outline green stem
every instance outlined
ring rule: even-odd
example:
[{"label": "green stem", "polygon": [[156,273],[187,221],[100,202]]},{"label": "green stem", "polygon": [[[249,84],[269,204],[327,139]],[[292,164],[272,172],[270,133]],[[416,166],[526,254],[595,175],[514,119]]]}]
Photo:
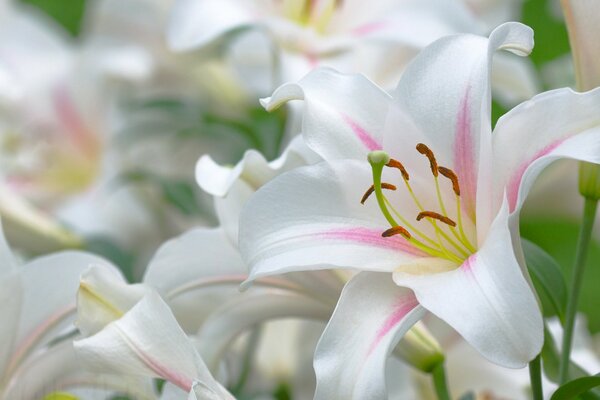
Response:
[{"label": "green stem", "polygon": [[445,372],[444,365],[445,364],[441,363],[433,369],[432,374],[433,382],[436,393],[439,400],[449,400],[451,399],[447,385],[446,377]]},{"label": "green stem", "polygon": [[238,381],[232,389],[232,393],[237,395],[239,398],[249,377],[252,365],[253,360],[256,352],[257,345],[261,335],[261,328],[256,326],[250,334],[247,345],[246,351],[243,358],[242,363],[242,370],[239,377]]},{"label": "green stem", "polygon": [[579,234],[574,264],[573,273],[567,306],[562,347],[561,360],[559,373],[560,383],[563,384],[567,381],[574,325],[576,315],[579,296],[585,267],[585,263],[597,209],[598,201],[590,198],[586,198],[584,206],[583,219]]},{"label": "green stem", "polygon": [[529,372],[532,391],[533,400],[543,400],[542,380],[541,375],[541,368],[540,355],[539,355],[529,363]]}]

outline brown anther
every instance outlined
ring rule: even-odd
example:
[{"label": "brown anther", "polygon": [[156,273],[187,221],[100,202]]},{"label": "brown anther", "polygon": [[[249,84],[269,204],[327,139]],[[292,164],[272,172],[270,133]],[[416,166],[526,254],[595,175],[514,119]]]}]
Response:
[{"label": "brown anther", "polygon": [[451,180],[452,184],[453,190],[457,196],[460,196],[460,188],[458,178],[456,174],[450,169],[439,165],[438,169],[440,173],[441,174],[445,177]]},{"label": "brown anther", "polygon": [[409,239],[411,238],[411,234],[404,228],[400,226],[397,226],[390,228],[385,231],[382,233],[382,237],[390,237],[399,234],[403,236],[404,238]]},{"label": "brown anther", "polygon": [[424,211],[419,213],[416,219],[419,221],[425,217],[432,218],[436,219],[452,227],[456,227],[456,223],[451,219],[438,213],[431,211]]},{"label": "brown anther", "polygon": [[390,160],[386,165],[387,167],[399,169],[405,181],[409,181],[409,175],[407,171],[404,167],[402,163],[394,159],[390,159]]},{"label": "brown anther", "polygon": [[[369,189],[365,192],[361,200],[361,204],[364,204],[365,202],[369,197],[375,190],[375,189],[374,185],[371,185]],[[397,188],[396,186],[388,183],[383,182],[385,183],[380,184],[383,189],[392,190],[396,190]]]},{"label": "brown anther", "polygon": [[418,143],[420,144],[417,144],[416,148],[418,152],[424,155],[428,158],[430,163],[430,167],[434,176],[437,177],[438,175],[438,165],[435,157],[433,152],[429,147],[422,143]]}]

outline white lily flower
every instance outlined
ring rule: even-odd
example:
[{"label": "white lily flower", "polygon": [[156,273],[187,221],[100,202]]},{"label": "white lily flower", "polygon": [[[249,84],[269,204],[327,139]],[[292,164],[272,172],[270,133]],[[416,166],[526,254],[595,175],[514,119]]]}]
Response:
[{"label": "white lily flower", "polygon": [[[385,87],[395,84],[409,61],[424,47],[443,36],[459,33],[486,34],[490,30],[475,12],[485,13],[491,5],[472,5],[460,0],[446,1],[433,0],[401,1],[380,0],[373,2],[326,0],[320,1],[296,0],[274,1],[222,0],[176,0],[173,6],[171,21],[167,34],[171,47],[176,51],[186,51],[211,47],[215,43],[250,29],[261,31],[273,40],[275,48],[271,57],[265,57],[265,68],[274,68],[273,76],[280,75],[279,82],[296,81],[317,66],[330,66],[344,72],[356,72],[363,73]],[[529,99],[538,90],[532,67],[501,55],[501,61],[494,80],[504,100],[509,101]],[[231,60],[238,64],[249,63],[247,56]]]},{"label": "white lily flower", "polygon": [[29,398],[39,398],[50,392],[94,385],[122,392],[128,392],[147,399],[148,388],[138,382],[128,389],[132,382],[124,382],[108,375],[91,374],[82,367],[72,350],[71,341],[75,328],[72,324],[75,314],[75,297],[81,273],[90,265],[97,265],[99,269],[111,270],[111,266],[102,259],[91,254],[76,252],[65,252],[38,258],[20,266],[9,248],[2,233],[0,233],[0,313],[3,317],[0,334],[0,399]]},{"label": "white lily flower", "polygon": [[162,378],[179,388],[183,394],[189,393],[189,399],[234,399],[212,376],[190,340],[179,326],[170,309],[155,292],[150,292],[121,316],[115,319],[94,335],[74,342],[75,351],[93,369],[105,372],[117,372],[127,376]]},{"label": "white lily flower", "polygon": [[[364,270],[347,284],[333,316],[316,351],[317,398],[385,398],[384,366],[389,350],[427,309],[449,324],[486,358],[505,367],[522,367],[538,353],[543,341],[542,317],[522,263],[517,224],[519,210],[531,185],[543,168],[558,158],[567,157],[594,162],[600,161],[599,117],[600,91],[579,94],[567,89],[544,93],[512,110],[499,121],[492,136],[490,117],[490,60],[496,50],[508,50],[523,55],[532,50],[532,31],[524,26],[513,22],[496,28],[488,39],[467,34],[441,39],[422,52],[409,67],[392,96],[359,75],[341,75],[327,69],[313,72],[298,83],[281,86],[265,104],[269,110],[295,98],[304,100],[303,133],[308,145],[327,161],[284,174],[258,191],[243,210],[240,225],[241,252],[251,269],[250,280],[286,272],[334,267]],[[400,181],[401,189],[390,183]]]}]

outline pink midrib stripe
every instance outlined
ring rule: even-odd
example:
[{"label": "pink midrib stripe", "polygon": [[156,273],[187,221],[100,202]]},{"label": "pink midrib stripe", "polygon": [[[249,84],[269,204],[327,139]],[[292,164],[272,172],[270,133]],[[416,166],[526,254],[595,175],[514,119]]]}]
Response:
[{"label": "pink midrib stripe", "polygon": [[476,191],[476,181],[477,179],[475,171],[476,165],[476,160],[474,159],[475,151],[470,118],[470,108],[469,98],[470,88],[468,88],[463,97],[457,117],[456,128],[456,135],[454,147],[455,170],[459,177],[461,189],[464,199],[463,207],[470,216],[474,217]]},{"label": "pink midrib stripe", "polygon": [[352,30],[352,33],[356,36],[365,36],[378,31],[382,30],[388,26],[388,23],[383,21],[373,22],[369,23],[359,26]]},{"label": "pink midrib stripe", "polygon": [[139,349],[133,341],[116,325],[117,331],[123,339],[130,347],[142,362],[144,364],[159,376],[181,388],[183,390],[187,392],[191,390],[193,384],[193,380],[167,368]]},{"label": "pink midrib stripe", "polygon": [[358,227],[353,228],[346,228],[334,229],[322,232],[318,235],[327,239],[335,239],[388,249],[392,250],[396,250],[418,257],[425,257],[426,254],[414,247],[401,236],[395,236],[386,238],[381,236],[383,231],[377,229]]},{"label": "pink midrib stripe", "polygon": [[373,151],[382,149],[382,146],[373,138],[371,134],[362,127],[354,120],[349,116],[343,113],[340,113],[345,123],[348,124],[351,129],[355,135],[368,150]]},{"label": "pink midrib stripe", "polygon": [[526,171],[531,164],[540,158],[549,154],[562,144],[567,138],[561,138],[550,144],[537,152],[529,159],[521,164],[513,174],[506,189],[509,203],[509,209],[511,213],[515,210],[521,182]]},{"label": "pink midrib stripe", "polygon": [[375,338],[371,344],[367,353],[367,357],[371,355],[386,335],[402,321],[419,303],[414,295],[410,295],[399,298],[393,312],[387,318],[377,332]]}]

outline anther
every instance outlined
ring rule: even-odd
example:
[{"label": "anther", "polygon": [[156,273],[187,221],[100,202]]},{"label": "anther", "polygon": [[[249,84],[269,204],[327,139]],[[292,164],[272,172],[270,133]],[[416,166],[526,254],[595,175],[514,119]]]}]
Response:
[{"label": "anther", "polygon": [[438,167],[436,159],[433,152],[429,147],[422,143],[418,143],[420,144],[417,144],[416,148],[418,152],[424,155],[428,158],[430,163],[430,167],[434,176],[437,177],[438,175]]},{"label": "anther", "polygon": [[409,239],[411,238],[411,234],[404,228],[400,226],[397,226],[390,228],[385,231],[382,233],[382,237],[390,237],[399,234],[403,236],[404,238]]},{"label": "anther", "polygon": [[386,165],[387,167],[399,169],[405,181],[409,181],[409,175],[407,171],[402,164],[402,163],[394,159],[390,159],[390,160]]},{"label": "anther", "polygon": [[424,218],[426,217],[436,219],[452,227],[456,227],[456,222],[455,222],[451,219],[438,213],[431,211],[424,211],[419,213],[416,219],[419,221]]},{"label": "anther", "polygon": [[457,196],[460,196],[460,188],[458,178],[456,174],[450,169],[439,165],[438,169],[440,173],[441,174],[450,180],[451,180],[452,184],[453,190]]},{"label": "anther", "polygon": [[[375,186],[371,184],[371,186],[364,194],[361,200],[361,204],[364,204],[365,202],[369,197],[375,190]],[[381,187],[384,189],[392,190],[396,190],[397,188],[396,186],[388,183],[381,183]]]}]

